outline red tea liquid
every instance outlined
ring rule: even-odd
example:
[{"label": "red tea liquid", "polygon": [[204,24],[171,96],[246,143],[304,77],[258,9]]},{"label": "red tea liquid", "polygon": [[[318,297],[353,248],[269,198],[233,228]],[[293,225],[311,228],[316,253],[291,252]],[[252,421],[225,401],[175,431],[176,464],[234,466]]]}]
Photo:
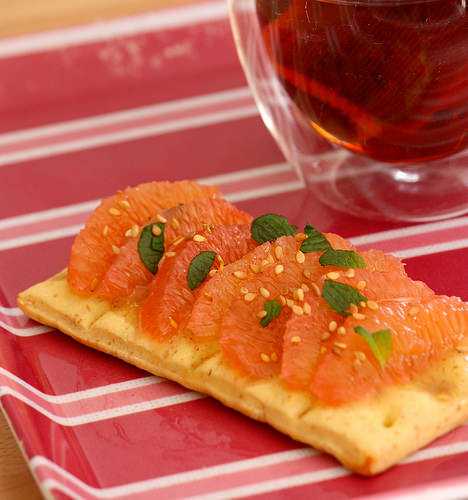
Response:
[{"label": "red tea liquid", "polygon": [[466,0],[257,0],[257,13],[261,26],[265,47],[281,82],[303,116],[315,130],[331,141],[376,159],[388,162],[417,162],[448,156],[468,146],[468,9]]}]

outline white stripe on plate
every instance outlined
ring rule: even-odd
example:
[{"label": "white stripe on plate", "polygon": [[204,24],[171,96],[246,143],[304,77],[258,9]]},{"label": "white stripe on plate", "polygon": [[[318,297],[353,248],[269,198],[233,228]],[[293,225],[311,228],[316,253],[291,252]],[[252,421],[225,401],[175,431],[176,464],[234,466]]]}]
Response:
[{"label": "white stripe on plate", "polygon": [[351,238],[352,243],[356,245],[361,245],[384,241],[392,240],[431,232],[460,227],[468,225],[468,216],[436,222],[420,224],[396,229],[378,232]]},{"label": "white stripe on plate", "polygon": [[[71,225],[53,230],[39,232],[14,238],[0,240],[0,251],[68,237],[77,234],[83,226],[82,224]],[[293,170],[289,165],[282,163],[274,165],[250,169],[199,179],[200,183],[205,183],[226,185],[232,182],[250,178],[255,178]],[[227,200],[235,202],[264,197],[299,190],[305,187],[301,180],[290,181],[238,192],[229,193],[224,196]],[[69,206],[10,218],[0,221],[0,228],[11,227],[22,225],[26,222],[30,224],[44,220],[51,220],[56,216],[73,214],[73,206]],[[98,199],[82,204],[77,205],[79,212],[83,212],[83,205],[94,207],[98,204]]]},{"label": "white stripe on plate", "polygon": [[73,417],[65,417],[51,413],[38,404],[17,391],[5,386],[0,386],[0,397],[8,395],[12,396],[26,404],[56,423],[63,426],[77,426],[127,415],[132,415],[137,413],[179,404],[203,398],[207,396],[194,392],[188,391],[184,393],[155,399],[142,402],[90,413],[87,413]]},{"label": "white stripe on plate", "polygon": [[83,224],[78,224],[49,231],[39,232],[34,234],[8,239],[1,241],[0,239],[0,251],[12,249],[43,242],[55,240],[71,236],[77,234],[83,226]]},{"label": "white stripe on plate", "polygon": [[[236,498],[264,493],[268,493],[285,489],[319,482],[334,479],[351,474],[351,472],[341,467],[334,467],[328,469],[281,478],[216,492],[204,495],[197,495],[186,500],[212,500]],[[468,452],[468,442],[462,442],[453,444],[429,448],[416,453],[405,460],[401,463],[411,463]]]},{"label": "white stripe on plate", "polygon": [[45,467],[52,470],[78,487],[90,494],[100,498],[112,498],[125,495],[130,495],[163,488],[218,476],[284,463],[302,459],[319,453],[310,448],[301,448],[301,449],[286,451],[263,455],[253,458],[207,467],[201,469],[173,474],[126,485],[101,489],[92,487],[82,481],[55,463],[42,456],[34,456],[30,461],[30,467],[34,471],[40,467]]},{"label": "white stripe on plate", "polygon": [[[316,454],[314,450],[308,448],[265,455],[250,459],[189,471],[108,488],[101,489],[92,487],[45,457],[41,456],[35,456],[30,459],[30,468],[37,473],[37,468],[45,468],[51,470],[83,491],[98,498],[113,498],[152,491],[173,485],[177,485],[213,477],[219,477],[221,486],[223,475],[302,459],[306,456]],[[352,474],[351,472],[341,467],[331,467],[324,470],[267,481],[193,497],[197,499],[217,499],[232,498],[275,491],[302,485],[309,484]],[[429,448],[416,453],[402,463],[411,463],[468,452],[468,442],[457,443]],[[57,483],[59,489],[62,483]]]},{"label": "white stripe on plate", "polygon": [[52,137],[66,133],[89,130],[101,126],[112,124],[131,122],[138,119],[162,115],[173,112],[191,110],[197,108],[202,108],[216,104],[241,100],[252,96],[248,87],[238,87],[222,91],[185,98],[119,111],[61,122],[43,126],[0,134],[0,145],[12,144],[36,138]]},{"label": "white stripe on plate", "polygon": [[46,394],[26,382],[17,376],[8,371],[4,368],[0,366],[0,374],[20,385],[38,397],[48,402],[56,404],[63,404],[85,400],[129,390],[132,390],[151,385],[155,385],[166,380],[155,376],[149,376],[131,380],[97,387],[80,391],[59,395],[54,395]]},{"label": "white stripe on plate", "polygon": [[71,140],[53,145],[42,146],[11,153],[0,155],[0,166],[63,154],[126,141],[130,141],[163,134],[181,130],[185,130],[230,121],[238,120],[258,115],[258,111],[255,105],[241,106],[237,109],[201,114],[195,117],[171,120],[161,124],[132,128],[122,131],[98,135],[84,139]]},{"label": "white stripe on plate", "polygon": [[24,316],[23,312],[17,307],[9,307],[1,306],[0,304],[0,314],[3,314],[9,316]]},{"label": "white stripe on plate", "polygon": [[[90,212],[96,208],[100,201],[99,199],[64,206],[7,218],[0,219],[0,230],[36,223],[38,222]],[[288,163],[278,163],[264,166],[242,169],[242,170],[196,179],[199,183],[223,186],[238,181],[292,171],[294,170]]]},{"label": "white stripe on plate", "polygon": [[41,33],[3,39],[0,43],[0,58],[10,57],[46,51],[54,49],[86,44],[108,40],[118,37],[127,37],[141,33],[181,27],[194,24],[219,20],[227,17],[227,6],[225,2],[207,2],[194,5],[186,6],[126,17],[115,20],[95,23]]},{"label": "white stripe on plate", "polygon": [[445,252],[448,251],[466,248],[468,247],[468,238],[463,239],[446,242],[436,243],[429,245],[406,249],[392,252],[395,255],[401,258],[410,258],[427,255]]},{"label": "white stripe on plate", "polygon": [[[53,500],[52,492],[55,490],[59,491],[66,495],[68,499],[69,498],[73,500],[86,500],[85,498],[79,495],[74,491],[69,488],[65,485],[54,479],[49,478],[42,482],[39,482],[39,485],[44,496],[47,500]],[[48,493],[52,493],[49,497]]]},{"label": "white stripe on plate", "polygon": [[52,331],[52,328],[45,326],[41,325],[30,327],[14,327],[5,323],[0,320],[0,327],[12,334],[21,337],[31,337],[43,334]]}]

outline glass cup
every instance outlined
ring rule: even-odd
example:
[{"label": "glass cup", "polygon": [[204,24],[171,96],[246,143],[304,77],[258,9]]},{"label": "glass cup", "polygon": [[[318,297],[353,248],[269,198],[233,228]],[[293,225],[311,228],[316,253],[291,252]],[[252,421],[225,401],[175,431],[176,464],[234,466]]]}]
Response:
[{"label": "glass cup", "polygon": [[466,0],[229,0],[231,23],[240,59],[264,121],[288,160],[296,169],[317,198],[339,210],[370,218],[415,221],[436,220],[468,213],[468,12]]}]

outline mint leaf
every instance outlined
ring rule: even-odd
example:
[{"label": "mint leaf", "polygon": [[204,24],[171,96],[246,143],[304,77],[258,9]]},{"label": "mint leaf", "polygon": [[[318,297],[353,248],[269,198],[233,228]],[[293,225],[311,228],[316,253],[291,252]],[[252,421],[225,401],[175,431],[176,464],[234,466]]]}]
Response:
[{"label": "mint leaf", "polygon": [[290,236],[295,234],[297,229],[295,226],[289,224],[288,220],[283,216],[275,214],[265,214],[254,219],[251,225],[251,234],[253,239],[258,243],[262,244],[268,241],[273,241],[282,236]]},{"label": "mint leaf", "polygon": [[371,333],[362,326],[358,326],[354,328],[355,333],[359,334],[367,343],[382,368],[384,368],[385,365],[392,352],[392,332],[388,329],[381,330]]},{"label": "mint leaf", "polygon": [[331,248],[327,250],[321,256],[319,261],[322,266],[334,266],[346,268],[365,268],[366,264],[362,256],[356,252],[348,250],[335,250]]},{"label": "mint leaf", "polygon": [[203,251],[196,255],[192,260],[189,266],[187,277],[188,286],[192,291],[199,286],[206,278],[213,264],[214,260],[216,256],[216,252],[212,251]]},{"label": "mint leaf", "polygon": [[305,225],[304,232],[307,237],[302,243],[300,250],[304,253],[316,252],[325,251],[331,249],[331,245],[323,234],[310,225]]},{"label": "mint leaf", "polygon": [[367,298],[354,288],[346,284],[340,283],[326,278],[322,291],[322,296],[330,306],[333,309],[342,316],[348,316],[349,314],[348,310],[351,304],[359,305],[360,301],[367,301]]},{"label": "mint leaf", "polygon": [[[138,251],[140,259],[145,266],[152,274],[156,274],[159,261],[164,254],[164,234],[165,224],[161,223],[151,223],[144,227],[140,235],[138,243]],[[153,235],[153,226],[157,226],[162,232],[158,235]]]},{"label": "mint leaf", "polygon": [[264,327],[268,326],[271,321],[280,315],[282,307],[278,301],[274,300],[270,300],[264,303],[264,309],[266,314],[260,321],[261,326]]}]

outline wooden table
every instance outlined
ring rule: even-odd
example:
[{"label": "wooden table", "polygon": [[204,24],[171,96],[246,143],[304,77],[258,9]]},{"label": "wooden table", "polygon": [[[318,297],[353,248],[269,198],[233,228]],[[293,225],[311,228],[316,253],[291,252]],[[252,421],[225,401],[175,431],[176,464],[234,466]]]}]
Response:
[{"label": "wooden table", "polygon": [[[10,1],[0,0],[0,37],[11,36],[69,26],[143,12],[169,6],[185,3],[189,3],[194,0],[75,0],[71,1],[57,0],[16,0]],[[28,468],[4,417],[0,411],[0,500],[34,500],[42,497]]]},{"label": "wooden table", "polygon": [[3,500],[21,500],[25,499],[30,500],[40,499],[41,496],[29,470],[8,426],[3,414],[0,413],[0,498]]}]

